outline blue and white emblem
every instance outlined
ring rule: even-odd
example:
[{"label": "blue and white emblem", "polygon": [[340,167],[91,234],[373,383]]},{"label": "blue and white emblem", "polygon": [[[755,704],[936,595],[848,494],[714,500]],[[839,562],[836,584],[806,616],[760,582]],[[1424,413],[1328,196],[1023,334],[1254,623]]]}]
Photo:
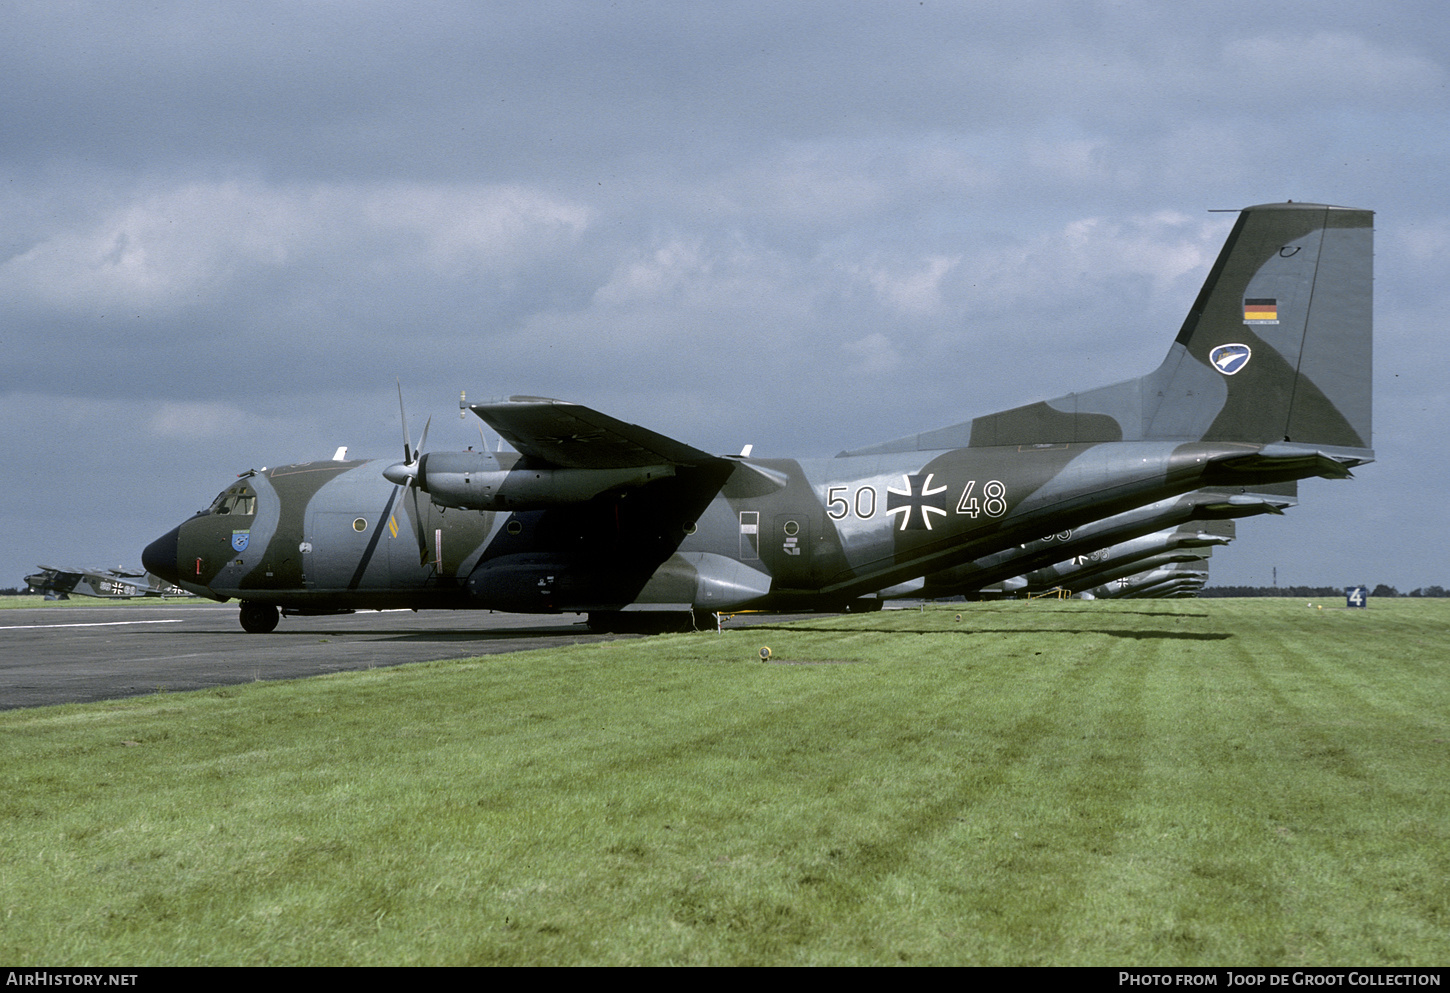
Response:
[{"label": "blue and white emblem", "polygon": [[247,547],[249,542],[249,530],[235,530],[232,532],[231,547],[238,552],[244,551]]},{"label": "blue and white emblem", "polygon": [[1232,343],[1219,346],[1213,349],[1208,356],[1211,362],[1223,375],[1233,375],[1245,367],[1251,356],[1251,349],[1247,345],[1239,343]]}]

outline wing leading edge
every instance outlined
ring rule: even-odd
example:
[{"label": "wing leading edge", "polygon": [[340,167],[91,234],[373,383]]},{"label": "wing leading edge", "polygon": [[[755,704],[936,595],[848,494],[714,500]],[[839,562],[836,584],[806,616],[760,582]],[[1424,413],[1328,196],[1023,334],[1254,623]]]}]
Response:
[{"label": "wing leading edge", "polygon": [[530,462],[545,467],[576,469],[632,468],[659,465],[699,466],[719,464],[725,460],[640,426],[626,423],[580,404],[543,397],[516,396],[469,406],[473,411]]}]

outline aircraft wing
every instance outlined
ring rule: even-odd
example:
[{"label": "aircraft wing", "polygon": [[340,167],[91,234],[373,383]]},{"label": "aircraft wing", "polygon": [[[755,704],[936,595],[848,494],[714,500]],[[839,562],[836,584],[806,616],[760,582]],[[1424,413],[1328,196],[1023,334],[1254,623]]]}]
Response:
[{"label": "aircraft wing", "polygon": [[54,567],[42,564],[39,568],[43,571],[39,575],[44,577],[52,587],[57,588],[54,584],[70,584],[65,588],[68,590],[83,579],[85,571]]},{"label": "aircraft wing", "polygon": [[629,424],[579,404],[541,397],[518,396],[473,405],[469,407],[529,461],[558,468],[581,469],[627,468],[663,465],[702,465],[723,462],[717,457],[639,426]]}]

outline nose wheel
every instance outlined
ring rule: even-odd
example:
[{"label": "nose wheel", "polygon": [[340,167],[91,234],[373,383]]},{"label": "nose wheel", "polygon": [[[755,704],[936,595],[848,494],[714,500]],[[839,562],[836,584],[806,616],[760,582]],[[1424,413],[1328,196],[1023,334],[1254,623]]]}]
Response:
[{"label": "nose wheel", "polygon": [[242,628],[249,633],[268,633],[274,630],[279,622],[279,612],[275,606],[250,602],[242,602],[240,606],[240,613],[239,617]]}]

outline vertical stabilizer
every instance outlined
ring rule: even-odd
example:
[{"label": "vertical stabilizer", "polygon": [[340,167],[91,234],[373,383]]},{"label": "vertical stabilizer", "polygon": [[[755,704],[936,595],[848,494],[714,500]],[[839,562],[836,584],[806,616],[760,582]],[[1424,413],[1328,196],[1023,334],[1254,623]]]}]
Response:
[{"label": "vertical stabilizer", "polygon": [[972,422],[972,445],[1133,440],[1227,441],[1266,444],[1285,442],[1371,454],[1372,212],[1314,204],[1285,203],[1244,208],[1161,367],[1146,377],[982,417]]},{"label": "vertical stabilizer", "polygon": [[1365,210],[1291,202],[1244,208],[1161,366],[1145,377],[979,417],[970,422],[853,452],[988,446],[1127,441],[1219,441],[1311,447],[1349,463],[1371,460],[1372,310],[1373,212]]},{"label": "vertical stabilizer", "polygon": [[[1293,203],[1245,208],[1188,316],[1164,365],[1145,382],[1145,437],[1151,438],[1296,444],[1368,450],[1371,446],[1372,306],[1372,212],[1362,210]],[[1204,402],[1204,393],[1221,397],[1216,408]]]},{"label": "vertical stabilizer", "polygon": [[1363,461],[1370,457],[1370,380],[1372,376],[1373,212],[1313,203],[1272,203],[1243,209],[1160,368],[1141,378],[981,417],[970,423],[973,446],[1100,441],[1229,441],[1265,445],[1280,442],[1359,451]]}]

